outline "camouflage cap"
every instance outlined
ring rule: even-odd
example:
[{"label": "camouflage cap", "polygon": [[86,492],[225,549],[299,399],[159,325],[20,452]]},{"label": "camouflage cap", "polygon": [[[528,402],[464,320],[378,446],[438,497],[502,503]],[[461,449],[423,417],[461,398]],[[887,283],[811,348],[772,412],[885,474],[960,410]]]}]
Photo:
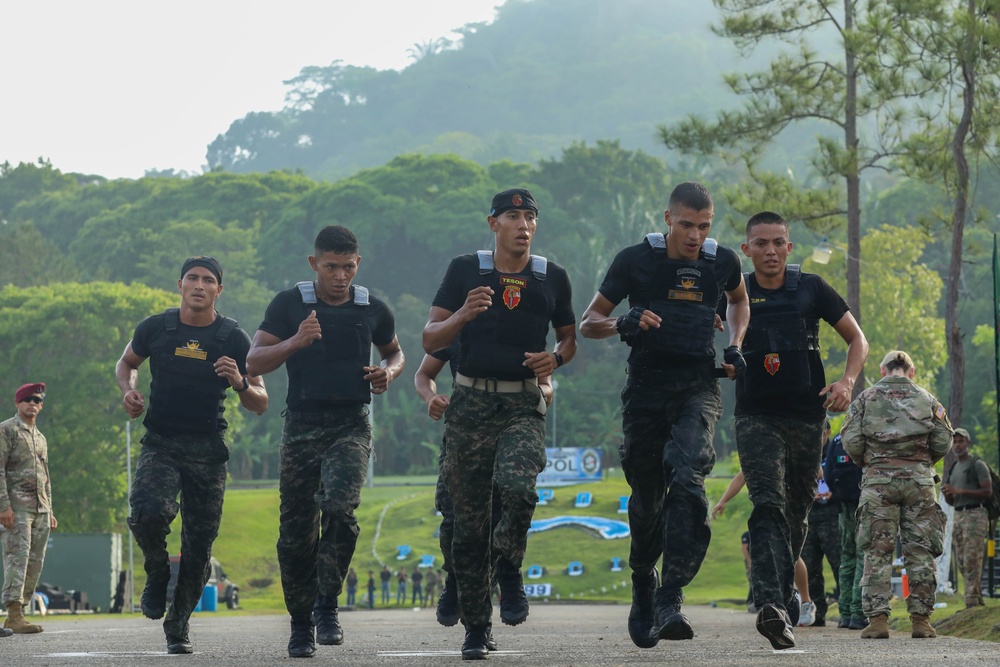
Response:
[{"label": "camouflage cap", "polygon": [[959,435],[966,439],[970,444],[972,441],[970,434],[968,430],[964,428],[957,428],[953,431],[955,431],[955,435]]}]

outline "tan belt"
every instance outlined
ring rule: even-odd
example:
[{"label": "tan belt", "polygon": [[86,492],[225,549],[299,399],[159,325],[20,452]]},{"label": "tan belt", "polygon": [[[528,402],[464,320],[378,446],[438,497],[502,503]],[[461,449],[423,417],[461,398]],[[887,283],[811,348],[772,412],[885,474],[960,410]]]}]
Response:
[{"label": "tan belt", "polygon": [[455,382],[460,385],[489,392],[500,393],[517,393],[537,390],[538,385],[537,378],[533,377],[529,379],[512,381],[504,380],[498,380],[494,378],[473,378],[456,373],[455,378]]},{"label": "tan belt", "polygon": [[539,400],[535,410],[542,416],[546,415],[547,405],[538,384],[537,378],[533,377],[529,379],[515,381],[499,380],[492,378],[471,378],[456,372],[455,377],[456,384],[484,391],[496,393],[511,393],[532,392],[537,393]]}]

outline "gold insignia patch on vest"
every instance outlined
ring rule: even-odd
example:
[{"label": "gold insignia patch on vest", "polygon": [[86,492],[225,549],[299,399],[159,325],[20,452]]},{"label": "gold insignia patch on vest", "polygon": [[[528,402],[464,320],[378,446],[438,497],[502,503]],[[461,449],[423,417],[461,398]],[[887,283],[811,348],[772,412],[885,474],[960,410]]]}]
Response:
[{"label": "gold insignia patch on vest", "polygon": [[681,278],[681,286],[686,289],[691,289],[695,287],[696,282],[694,278]]},{"label": "gold insignia patch on vest", "polygon": [[676,300],[698,302],[703,301],[703,292],[690,292],[678,290],[669,290],[668,295],[668,300]]},{"label": "gold insignia patch on vest", "polygon": [[207,359],[207,351],[201,349],[198,341],[190,340],[182,347],[175,348],[175,356],[203,360]]}]

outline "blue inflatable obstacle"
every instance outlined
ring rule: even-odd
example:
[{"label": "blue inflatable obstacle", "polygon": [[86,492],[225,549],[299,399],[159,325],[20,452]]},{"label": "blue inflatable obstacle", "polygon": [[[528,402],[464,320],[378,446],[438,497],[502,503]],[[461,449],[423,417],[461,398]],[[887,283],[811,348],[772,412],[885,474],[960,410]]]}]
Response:
[{"label": "blue inflatable obstacle", "polygon": [[629,537],[630,531],[628,523],[603,517],[571,516],[558,516],[546,519],[532,520],[528,534],[536,533],[563,527],[573,527],[585,529],[596,533],[605,539],[617,539]]}]

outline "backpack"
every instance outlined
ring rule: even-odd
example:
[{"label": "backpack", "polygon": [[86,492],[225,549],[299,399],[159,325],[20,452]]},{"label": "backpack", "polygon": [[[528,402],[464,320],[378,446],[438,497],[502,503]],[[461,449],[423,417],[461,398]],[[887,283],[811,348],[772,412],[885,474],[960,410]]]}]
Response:
[{"label": "backpack", "polygon": [[[983,500],[983,506],[987,511],[989,521],[993,523],[1000,519],[1000,475],[988,464],[986,464],[988,469],[991,480],[992,492],[991,496]],[[978,479],[975,475],[975,462],[982,460],[977,455],[969,453],[972,463],[967,470],[967,483],[971,485],[978,484]],[[953,463],[945,478],[950,478],[951,469],[955,466]]]}]

